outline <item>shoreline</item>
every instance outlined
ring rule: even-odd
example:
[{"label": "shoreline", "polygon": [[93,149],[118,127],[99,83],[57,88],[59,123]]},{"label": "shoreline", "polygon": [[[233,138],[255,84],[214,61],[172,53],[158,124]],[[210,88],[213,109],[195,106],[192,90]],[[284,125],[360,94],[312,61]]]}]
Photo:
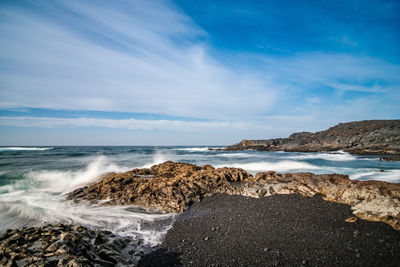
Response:
[{"label": "shoreline", "polygon": [[276,266],[302,266],[341,265],[364,266],[394,266],[400,263],[400,232],[383,223],[360,220],[351,223],[344,220],[354,218],[349,205],[327,202],[320,197],[304,197],[295,194],[287,195],[276,195],[265,198],[254,198],[221,194],[205,198],[200,202],[193,204],[190,209],[178,216],[172,228],[168,232],[162,244],[153,251],[140,259],[139,266]]}]

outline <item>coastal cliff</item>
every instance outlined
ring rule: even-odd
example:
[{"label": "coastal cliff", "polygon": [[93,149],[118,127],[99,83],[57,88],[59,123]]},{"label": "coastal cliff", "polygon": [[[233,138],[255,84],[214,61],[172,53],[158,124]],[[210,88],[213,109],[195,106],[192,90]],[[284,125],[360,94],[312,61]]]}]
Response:
[{"label": "coastal cliff", "polygon": [[268,151],[306,152],[314,152],[343,150],[350,153],[357,154],[375,155],[396,154],[400,154],[400,120],[368,120],[366,121],[360,121],[344,123],[339,124],[326,130],[313,133],[309,132],[303,132],[295,133],[286,138],[279,138],[263,140],[244,140],[237,144],[224,148],[224,150],[246,150],[251,149],[255,150]]}]

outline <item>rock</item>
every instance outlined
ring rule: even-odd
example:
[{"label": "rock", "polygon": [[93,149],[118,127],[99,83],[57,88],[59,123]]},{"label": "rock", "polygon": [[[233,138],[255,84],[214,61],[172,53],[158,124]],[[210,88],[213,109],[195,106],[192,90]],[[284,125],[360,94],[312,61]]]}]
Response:
[{"label": "rock", "polygon": [[[136,169],[123,173],[109,173],[103,180],[83,188],[78,189],[68,194],[66,198],[77,200],[95,200],[110,199],[110,203],[122,205],[126,205],[135,204],[159,209],[168,212],[181,212],[187,209],[193,202],[197,202],[202,198],[217,193],[236,193],[237,188],[231,184],[245,182],[253,177],[242,169],[230,168],[222,168],[216,169],[209,165],[200,167],[192,164],[168,162],[153,166],[149,169]],[[144,173],[152,176],[145,179],[137,176]]]},{"label": "rock", "polygon": [[[136,169],[123,173],[110,173],[100,181],[69,193],[66,198],[77,201],[84,200],[96,201],[110,199],[107,204],[129,205],[134,204],[155,208],[167,212],[183,212],[192,204],[207,196],[220,193],[253,197],[265,197],[275,194],[299,194],[306,196],[322,195],[328,201],[351,205],[355,217],[372,221],[381,221],[387,223],[396,229],[400,230],[400,185],[377,181],[364,181],[350,180],[347,175],[333,174],[315,175],[311,173],[297,173],[279,174],[272,171],[259,173],[254,177],[241,169],[233,168],[222,168],[216,169],[209,165],[202,166],[168,161],[154,166],[149,169]],[[140,174],[152,175],[152,177],[144,178],[136,177]],[[80,238],[71,236],[72,241]],[[101,243],[101,240],[96,239],[96,243]]]},{"label": "rock", "polygon": [[[369,120],[367,121],[360,121],[345,123],[341,123],[324,131],[313,133],[305,132],[295,133],[286,138],[280,138],[264,140],[244,140],[237,144],[225,148],[224,150],[245,150],[250,149],[257,150],[272,151],[313,152],[343,150],[353,154],[371,155],[400,154],[400,120]],[[399,160],[400,156],[383,158],[381,160]]]},{"label": "rock", "polygon": [[345,222],[352,223],[356,222],[358,219],[357,217],[351,217],[347,219],[346,218]]},{"label": "rock", "polygon": [[311,173],[278,174],[275,172],[265,172],[256,174],[255,181],[247,186],[242,194],[249,196],[257,196],[256,191],[262,188],[268,188],[272,187],[274,190],[274,194],[290,194],[297,193],[306,196],[322,195],[326,201],[348,204],[352,207],[353,213],[356,217],[372,221],[381,221],[387,223],[397,230],[400,230],[400,184],[395,184],[378,181],[366,181],[350,180],[347,175],[331,174],[319,175],[315,175]]},{"label": "rock", "polygon": [[380,158],[380,161],[400,161],[400,155],[395,155],[391,156],[388,156]]},{"label": "rock", "polygon": [[[131,266],[136,264],[135,258],[125,258],[121,251],[128,246],[133,244],[106,231],[93,231],[81,226],[61,225],[47,225],[42,227],[13,230],[12,235],[6,231],[5,238],[0,241],[0,266],[94,266],[94,262],[101,266],[115,266],[116,263],[126,266]],[[98,246],[94,244],[94,236],[100,236],[104,244],[113,244],[105,249],[104,245]],[[23,247],[18,241],[24,240]],[[24,238],[29,235],[29,238]],[[106,257],[109,261],[105,260]]]}]

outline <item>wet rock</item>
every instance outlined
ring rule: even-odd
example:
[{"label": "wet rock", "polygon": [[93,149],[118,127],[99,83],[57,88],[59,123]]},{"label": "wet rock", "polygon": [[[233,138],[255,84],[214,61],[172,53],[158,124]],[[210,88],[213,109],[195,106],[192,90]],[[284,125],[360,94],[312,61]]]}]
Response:
[{"label": "wet rock", "polygon": [[[110,173],[101,181],[80,189],[75,190],[67,195],[67,199],[82,200],[96,200],[111,199],[112,203],[123,205],[137,204],[143,206],[156,208],[168,212],[181,212],[187,209],[192,203],[200,201],[201,198],[217,193],[235,193],[238,189],[231,184],[234,183],[241,183],[253,178],[250,174],[241,169],[233,168],[222,168],[216,169],[209,165],[200,167],[192,164],[168,162],[153,166],[149,169],[136,169],[123,173]],[[136,175],[145,173],[152,176],[144,179]]]},{"label": "wet rock", "polygon": [[[12,231],[12,236],[8,230],[2,234],[3,238],[0,242],[0,266],[116,266],[116,264],[123,266],[132,266],[136,265],[136,258],[126,258],[121,252],[125,247],[133,245],[128,240],[120,238],[108,232],[102,231],[93,231],[81,226],[74,227],[70,225],[61,225],[50,225],[34,228],[24,228]],[[103,242],[103,246],[98,246],[94,244],[94,237],[101,238]],[[29,241],[25,236],[29,236]],[[109,246],[105,245],[112,244]]]},{"label": "wet rock", "polygon": [[[123,173],[110,173],[100,181],[69,193],[66,198],[77,201],[84,200],[96,201],[110,198],[109,204],[129,205],[135,204],[158,209],[167,212],[184,212],[189,206],[205,197],[221,193],[254,197],[267,197],[274,194],[298,194],[311,197],[317,195],[322,195],[328,201],[346,204],[351,206],[355,217],[372,221],[381,221],[387,223],[396,229],[400,231],[400,185],[377,181],[364,181],[350,180],[347,175],[333,174],[316,175],[311,173],[297,173],[279,174],[273,171],[259,173],[254,177],[242,169],[234,168],[214,168],[210,165],[198,166],[191,164],[167,161],[147,169],[136,169]],[[136,176],[139,174],[153,175],[145,179]]]}]

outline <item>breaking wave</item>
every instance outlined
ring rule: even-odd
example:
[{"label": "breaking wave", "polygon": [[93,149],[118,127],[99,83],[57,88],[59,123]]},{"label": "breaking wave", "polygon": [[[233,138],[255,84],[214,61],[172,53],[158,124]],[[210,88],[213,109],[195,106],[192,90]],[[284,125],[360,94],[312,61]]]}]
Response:
[{"label": "breaking wave", "polygon": [[179,150],[191,152],[205,152],[209,151],[209,147],[193,147],[189,148],[177,148],[177,150]]},{"label": "breaking wave", "polygon": [[370,170],[372,171],[365,172],[365,171],[357,173],[350,175],[351,180],[352,179],[359,180],[373,180],[384,181],[394,183],[400,183],[400,170],[387,170],[383,172],[380,170]]},{"label": "breaking wave", "polygon": [[106,173],[113,171],[117,172],[129,170],[128,168],[112,163],[106,156],[100,156],[81,169],[73,171],[50,170],[30,171],[25,174],[25,179],[0,187],[0,230],[17,227],[38,225],[48,223],[62,223],[83,225],[93,229],[109,230],[120,236],[131,236],[136,240],[140,240],[144,246],[153,246],[159,244],[166,232],[172,225],[174,214],[164,214],[135,206],[113,206],[112,208],[98,204],[92,204],[83,202],[77,203],[65,200],[65,194],[76,188],[94,181]]},{"label": "breaking wave", "polygon": [[0,147],[0,152],[13,151],[44,151],[54,149],[53,147]]},{"label": "breaking wave", "polygon": [[350,154],[346,152],[340,151],[336,152],[326,153],[314,153],[304,154],[298,155],[288,156],[285,158],[294,159],[321,159],[329,161],[353,161],[358,159],[357,157]]},{"label": "breaking wave", "polygon": [[281,172],[285,172],[295,170],[303,170],[305,171],[319,169],[319,167],[313,165],[305,162],[290,161],[286,161],[270,162],[264,162],[242,163],[230,163],[218,165],[215,167],[230,167],[241,168],[249,172],[274,171]]}]

